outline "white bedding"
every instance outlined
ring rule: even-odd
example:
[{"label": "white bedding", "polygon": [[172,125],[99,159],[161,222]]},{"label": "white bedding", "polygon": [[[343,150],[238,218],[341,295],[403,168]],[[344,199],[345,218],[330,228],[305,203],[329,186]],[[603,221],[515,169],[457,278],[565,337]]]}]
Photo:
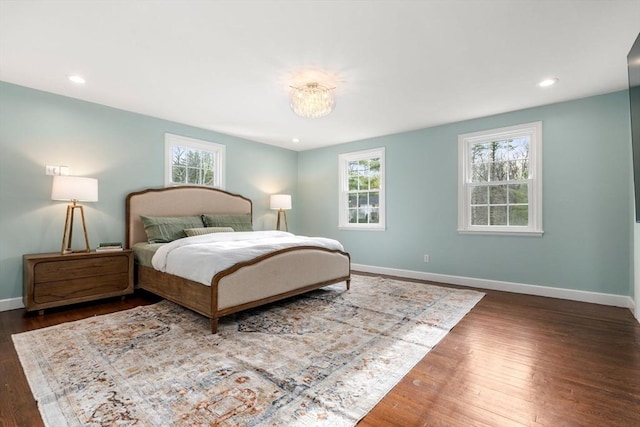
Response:
[{"label": "white bedding", "polygon": [[344,250],[343,246],[337,241],[329,238],[297,236],[287,232],[277,231],[256,231],[252,232],[225,232],[182,238],[166,244],[158,249],[152,259],[152,265],[156,270],[175,275],[209,286],[214,275],[219,272],[240,262],[248,261],[257,257],[278,250],[298,246],[315,246],[330,249]]}]

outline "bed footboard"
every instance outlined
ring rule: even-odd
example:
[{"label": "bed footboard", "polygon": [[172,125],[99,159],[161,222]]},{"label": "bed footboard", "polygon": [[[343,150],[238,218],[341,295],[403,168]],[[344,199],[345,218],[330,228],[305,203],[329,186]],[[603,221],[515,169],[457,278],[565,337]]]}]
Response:
[{"label": "bed footboard", "polygon": [[217,319],[222,316],[299,294],[335,283],[345,282],[348,290],[350,286],[350,257],[346,252],[309,246],[302,246],[280,250],[234,266],[215,275],[212,281],[211,306],[213,310],[211,317],[211,325],[213,334],[217,331]]}]

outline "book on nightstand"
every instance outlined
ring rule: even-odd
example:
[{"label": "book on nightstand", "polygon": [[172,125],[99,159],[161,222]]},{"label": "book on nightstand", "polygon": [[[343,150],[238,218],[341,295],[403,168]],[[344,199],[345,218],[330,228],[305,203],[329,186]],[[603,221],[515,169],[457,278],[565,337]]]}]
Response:
[{"label": "book on nightstand", "polygon": [[122,251],[123,247],[121,242],[103,242],[105,243],[100,243],[96,249],[97,252],[112,251]]}]

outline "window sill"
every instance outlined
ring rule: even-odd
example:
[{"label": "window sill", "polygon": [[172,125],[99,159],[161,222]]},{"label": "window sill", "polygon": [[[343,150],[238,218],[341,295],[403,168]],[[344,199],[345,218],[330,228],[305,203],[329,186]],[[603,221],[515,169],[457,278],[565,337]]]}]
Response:
[{"label": "window sill", "polygon": [[356,226],[339,226],[338,228],[339,230],[352,231],[385,231],[386,227],[382,226],[380,227],[364,226],[360,227]]},{"label": "window sill", "polygon": [[478,230],[458,229],[458,234],[475,235],[485,235],[508,236],[512,236],[535,237],[542,237],[544,233],[542,230],[538,231],[530,231],[500,230]]}]

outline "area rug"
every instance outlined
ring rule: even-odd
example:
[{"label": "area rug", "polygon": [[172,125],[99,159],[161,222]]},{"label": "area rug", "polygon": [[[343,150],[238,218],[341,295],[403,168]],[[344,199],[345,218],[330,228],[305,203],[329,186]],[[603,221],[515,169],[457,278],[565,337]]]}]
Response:
[{"label": "area rug", "polygon": [[283,301],[222,318],[216,335],[211,334],[208,319],[167,301],[14,335],[14,344],[45,424],[52,427],[122,425],[149,426],[353,426],[364,416],[413,368],[484,295],[480,292],[372,277],[354,275],[349,292],[341,283]]}]

